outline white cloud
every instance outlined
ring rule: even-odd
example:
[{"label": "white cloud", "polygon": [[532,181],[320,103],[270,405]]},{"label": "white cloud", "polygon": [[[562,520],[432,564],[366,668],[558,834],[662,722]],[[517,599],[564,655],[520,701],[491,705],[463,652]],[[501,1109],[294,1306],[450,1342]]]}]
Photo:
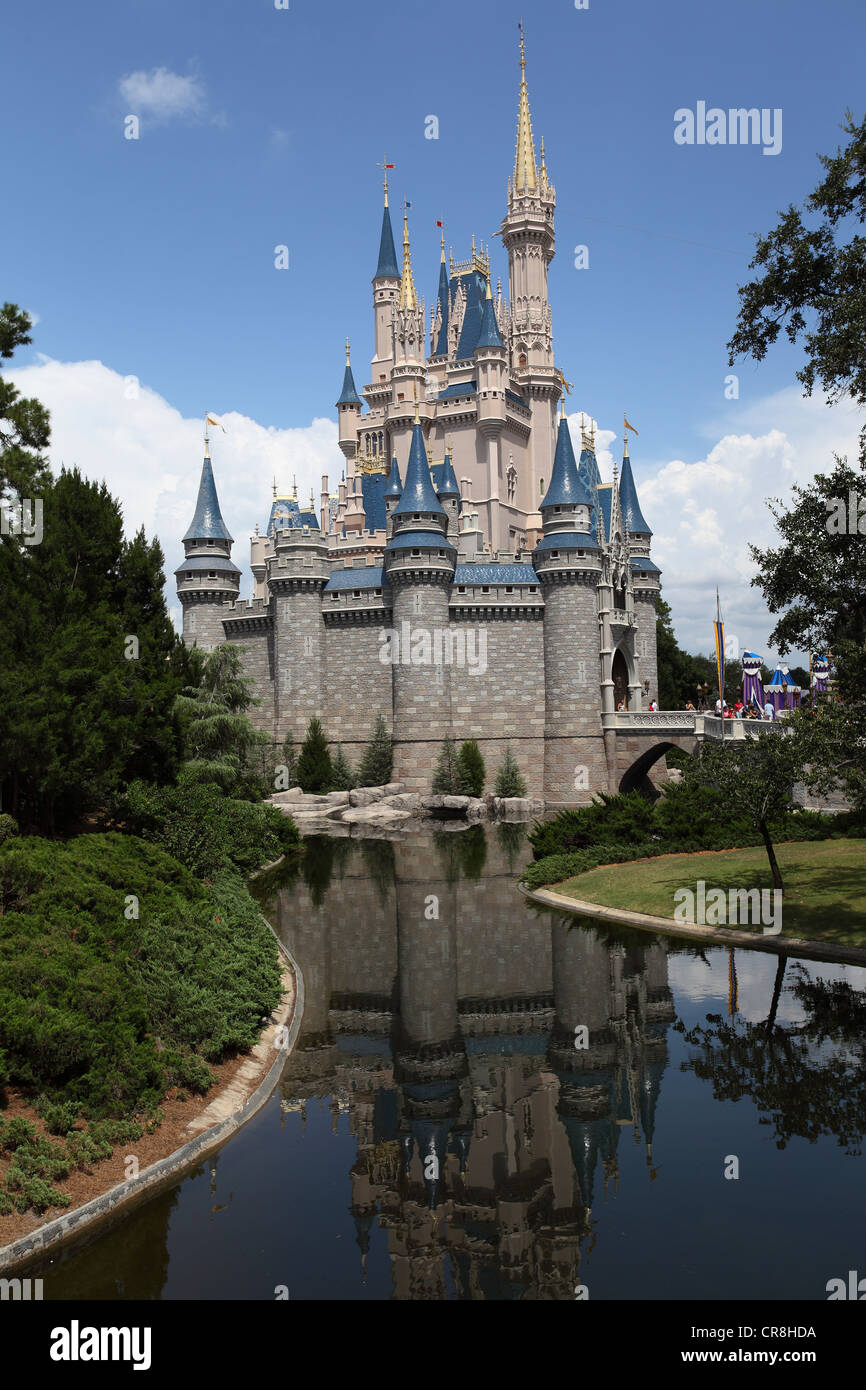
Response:
[{"label": "white cloud", "polygon": [[[717,584],[728,638],[737,637],[740,650],[756,650],[772,666],[777,658],[766,640],[777,619],[767,611],[760,590],[750,585],[757,568],[749,554],[749,543],[765,548],[779,539],[765,499],[777,497],[788,503],[793,483],[808,484],[817,472],[831,471],[834,452],[856,459],[860,417],[849,402],[830,408],[817,398],[805,398],[792,387],[747,406],[731,405],[731,413],[706,424],[700,432],[714,442],[703,459],[659,461],[645,458],[646,441],[631,440],[632,466],[644,514],[653,531],[653,557],[663,572],[663,595],[672,608],[675,631],[680,645],[688,651],[710,653]],[[609,446],[616,433],[602,429],[597,431],[597,454],[603,478],[611,480],[613,458]],[[579,415],[568,420],[576,448],[580,441]],[[786,664],[806,664],[806,653],[788,653]],[[621,457],[621,442],[616,447],[617,458]]]},{"label": "white cloud", "polygon": [[[41,357],[36,364],[6,373],[25,395],[39,398],[51,412],[52,442],[49,455],[53,468],[77,466],[88,478],[104,481],[122,504],[126,534],[131,535],[143,524],[149,537],[158,535],[166,555],[167,596],[176,621],[180,620],[172,573],[184,556],[181,539],[194,513],[203,453],[203,419],[187,419],[157,393],[95,361],[65,363]],[[263,531],[269,517],[273,477],[284,494],[297,478],[299,502],[308,506],[312,487],[318,513],[322,474],[328,474],[330,489],[335,492],[344,466],[335,420],[317,417],[308,426],[281,430],[266,427],[236,412],[219,413],[218,402],[210,402],[213,411],[223,423],[227,433],[211,428],[211,454],[222,514],[235,540],[233,557],[243,571],[241,597],[252,594],[248,541],[257,522]]]},{"label": "white cloud", "polygon": [[198,76],[177,74],[164,67],[158,67],[148,71],[136,71],[122,78],[118,84],[119,93],[130,113],[161,123],[173,119],[201,119],[206,115],[208,104],[204,85]]}]

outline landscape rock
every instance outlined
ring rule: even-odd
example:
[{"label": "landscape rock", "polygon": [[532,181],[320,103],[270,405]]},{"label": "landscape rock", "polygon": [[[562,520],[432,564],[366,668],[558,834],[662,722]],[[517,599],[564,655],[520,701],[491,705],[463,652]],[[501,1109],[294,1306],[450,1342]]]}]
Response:
[{"label": "landscape rock", "polygon": [[358,788],[354,789],[349,792],[349,802],[352,807],[365,807],[383,799],[386,790],[382,787],[370,787],[368,788]]},{"label": "landscape rock", "polygon": [[422,799],[420,794],[408,792],[389,795],[383,798],[379,805],[397,810],[403,810],[415,813],[420,813],[422,808]]}]

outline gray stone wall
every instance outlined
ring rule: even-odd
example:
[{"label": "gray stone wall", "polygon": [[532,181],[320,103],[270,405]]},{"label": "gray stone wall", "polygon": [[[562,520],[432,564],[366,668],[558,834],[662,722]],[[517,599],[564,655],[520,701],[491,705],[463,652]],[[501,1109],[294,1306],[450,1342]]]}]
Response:
[{"label": "gray stone wall", "polygon": [[290,731],[298,742],[302,740],[309,720],[314,716],[324,719],[325,709],[324,695],[325,635],[322,617],[321,585],[282,582],[274,595],[275,735],[280,742]]},{"label": "gray stone wall", "polygon": [[[394,779],[403,783],[406,790],[430,791],[433,772],[442,739],[451,726],[451,668],[441,663],[425,665],[412,661],[406,665],[401,660],[393,665],[394,757]],[[422,628],[433,635],[447,631],[449,624],[448,589],[442,582],[395,583],[393,598],[393,628],[402,636],[404,621],[415,634]]]},{"label": "gray stone wall", "polygon": [[[639,671],[642,684],[649,679],[649,699],[658,699],[658,681],[655,591],[635,591],[634,598],[635,623],[637,630],[635,639],[637,652],[639,656]],[[649,704],[645,696],[645,708]]]},{"label": "gray stone wall", "polygon": [[545,800],[552,805],[586,804],[609,784],[600,717],[600,670],[597,592],[593,575],[577,573],[576,580],[557,578],[545,584],[544,645],[545,742],[544,776]]},{"label": "gray stone wall", "polygon": [[206,654],[225,641],[223,622],[228,603],[193,601],[187,600],[183,605],[183,639],[186,646],[196,646]]},{"label": "gray stone wall", "polygon": [[351,763],[356,763],[373,732],[377,716],[381,712],[390,730],[392,726],[392,667],[379,659],[383,646],[379,639],[381,632],[391,626],[391,614],[383,609],[373,622],[358,618],[336,622],[331,619],[324,633],[325,655],[324,728],[332,747],[339,741]]}]

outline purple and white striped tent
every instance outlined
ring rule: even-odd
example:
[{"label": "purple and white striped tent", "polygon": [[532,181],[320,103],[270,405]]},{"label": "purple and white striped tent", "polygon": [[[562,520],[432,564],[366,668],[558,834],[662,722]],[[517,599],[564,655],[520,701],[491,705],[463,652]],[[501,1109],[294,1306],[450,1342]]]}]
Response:
[{"label": "purple and white striped tent", "polygon": [[812,686],[813,696],[826,693],[828,689],[830,663],[827,656],[812,654]]},{"label": "purple and white striped tent", "polygon": [[762,710],[765,702],[761,676],[762,658],[757,654],[750,652],[744,652],[742,660],[743,680],[743,701],[746,706],[757,704]]},{"label": "purple and white striped tent", "polygon": [[791,707],[788,698],[788,683],[789,677],[782,666],[778,664],[775,669],[771,680],[765,691],[766,700],[772,704],[776,715],[782,710]]}]

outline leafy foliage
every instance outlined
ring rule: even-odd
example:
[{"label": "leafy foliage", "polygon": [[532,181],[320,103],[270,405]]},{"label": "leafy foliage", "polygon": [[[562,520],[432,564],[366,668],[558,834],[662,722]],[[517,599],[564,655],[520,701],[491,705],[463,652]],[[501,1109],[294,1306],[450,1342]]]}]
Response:
[{"label": "leafy foliage", "polygon": [[[7,841],[0,849],[0,1047],[5,1055],[9,1084],[44,1095],[43,1104],[79,1102],[89,1116],[123,1116],[154,1109],[179,1073],[201,1089],[210,1083],[206,1063],[256,1040],[261,1016],[271,1012],[280,994],[276,944],[240,880],[222,872],[211,889],[200,885],[182,865],[161,850],[133,837],[111,833],[80,836],[63,845],[33,837]],[[125,915],[130,896],[138,900],[139,918]]]},{"label": "leafy foliage", "polygon": [[185,688],[177,698],[177,711],[182,731],[185,757],[180,779],[185,783],[209,783],[218,785],[227,795],[254,798],[260,797],[264,789],[257,765],[257,752],[269,742],[265,735],[255,730],[246,711],[255,703],[248,680],[243,676],[240,651],[230,644],[222,644],[197,662],[195,669],[199,682]]},{"label": "leafy foliage", "polygon": [[161,847],[199,878],[210,878],[227,867],[247,874],[264,864],[301,848],[301,838],[293,821],[274,806],[226,797],[218,786],[208,783],[163,787],[135,781],[115,804],[115,814],[129,832]]}]

